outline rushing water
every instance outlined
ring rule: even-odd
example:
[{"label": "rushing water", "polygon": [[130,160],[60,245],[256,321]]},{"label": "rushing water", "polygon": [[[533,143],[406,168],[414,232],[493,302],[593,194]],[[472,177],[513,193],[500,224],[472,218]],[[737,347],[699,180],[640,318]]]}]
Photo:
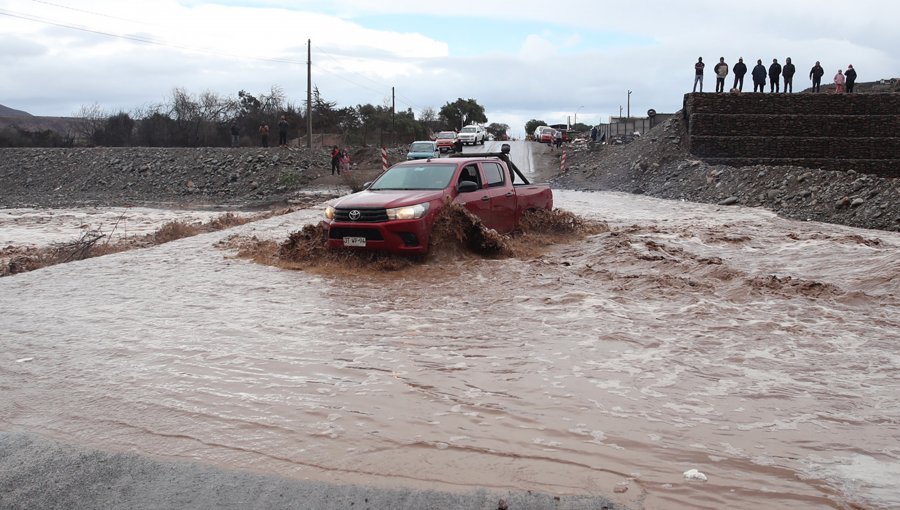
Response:
[{"label": "rushing water", "polygon": [[[556,192],[556,206],[608,223],[613,231],[553,248],[540,258],[493,260],[462,256],[392,273],[332,267],[310,272],[283,270],[239,259],[214,244],[233,233],[279,240],[318,217],[320,210],[306,210],[151,248],[61,265],[0,279],[0,429],[33,432],[101,448],[134,451],[286,476],[352,483],[459,490],[474,487],[538,490],[557,494],[604,494],[627,506],[647,509],[898,508],[900,499],[900,234],[790,221],[761,210],[666,201],[613,193]],[[682,474],[692,468],[705,473],[709,481],[686,480]]]}]

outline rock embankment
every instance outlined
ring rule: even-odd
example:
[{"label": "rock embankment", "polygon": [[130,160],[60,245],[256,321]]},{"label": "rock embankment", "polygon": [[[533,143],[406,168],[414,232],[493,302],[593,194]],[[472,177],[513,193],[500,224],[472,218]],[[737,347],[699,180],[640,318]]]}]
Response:
[{"label": "rock embankment", "polygon": [[740,167],[708,164],[689,155],[683,121],[675,118],[656,127],[632,143],[625,145],[607,145],[585,144],[569,149],[567,172],[554,180],[555,186],[583,190],[607,190],[650,195],[656,197],[718,204],[723,206],[738,205],[767,208],[782,216],[795,219],[820,221],[873,229],[900,231],[900,180],[857,173],[851,169],[840,171],[790,166],[771,166],[759,165]]},{"label": "rock embankment", "polygon": [[[327,149],[319,148],[75,148],[71,149],[0,149],[0,208],[25,207],[66,207],[78,205],[109,205],[174,204],[252,206],[289,200],[316,180],[330,174],[331,163]],[[381,161],[375,149],[360,149],[352,160],[360,170],[381,168]],[[392,154],[393,161],[401,159],[398,155]]]}]

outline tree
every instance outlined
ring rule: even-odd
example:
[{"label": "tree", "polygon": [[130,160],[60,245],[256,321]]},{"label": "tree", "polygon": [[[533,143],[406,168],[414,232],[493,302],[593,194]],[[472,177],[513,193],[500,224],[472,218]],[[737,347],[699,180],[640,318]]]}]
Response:
[{"label": "tree", "polygon": [[127,112],[120,112],[107,118],[104,123],[102,128],[96,132],[94,142],[99,145],[112,146],[119,147],[131,145],[135,122]]},{"label": "tree", "polygon": [[546,122],[542,120],[530,119],[525,125],[525,130],[526,136],[532,135],[537,127],[542,126],[547,126]]},{"label": "tree", "polygon": [[79,139],[78,142],[91,144],[95,143],[96,133],[102,129],[107,117],[97,102],[89,106],[84,105],[76,112],[72,115],[79,120],[76,128]]},{"label": "tree", "polygon": [[459,98],[454,103],[446,103],[441,109],[439,113],[440,120],[447,126],[455,128],[457,127],[461,128],[466,125],[474,123],[483,123],[487,122],[483,106],[479,105],[475,99],[470,99],[466,100]]},{"label": "tree", "polygon": [[500,123],[491,123],[484,129],[493,136],[495,140],[503,140],[510,127],[506,124]]}]

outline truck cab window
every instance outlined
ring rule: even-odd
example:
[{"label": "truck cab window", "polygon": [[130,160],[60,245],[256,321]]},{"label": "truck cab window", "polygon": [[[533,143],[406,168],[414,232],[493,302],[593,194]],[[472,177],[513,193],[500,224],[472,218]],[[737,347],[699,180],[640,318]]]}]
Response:
[{"label": "truck cab window", "polygon": [[493,187],[502,186],[504,183],[504,177],[502,168],[498,163],[486,162],[482,164],[482,169],[484,172],[485,178],[489,187]]},{"label": "truck cab window", "polygon": [[458,179],[458,183],[465,181],[471,181],[477,183],[479,189],[482,187],[477,166],[475,165],[466,165],[462,170]]}]

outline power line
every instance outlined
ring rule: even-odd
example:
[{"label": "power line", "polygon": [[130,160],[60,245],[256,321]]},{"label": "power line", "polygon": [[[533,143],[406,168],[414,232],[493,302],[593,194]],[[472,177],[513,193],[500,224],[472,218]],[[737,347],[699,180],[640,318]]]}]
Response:
[{"label": "power line", "polygon": [[98,16],[141,24],[146,23],[135,20],[101,13],[97,12],[73,7],[42,0],[31,0],[32,2],[74,11]]}]

